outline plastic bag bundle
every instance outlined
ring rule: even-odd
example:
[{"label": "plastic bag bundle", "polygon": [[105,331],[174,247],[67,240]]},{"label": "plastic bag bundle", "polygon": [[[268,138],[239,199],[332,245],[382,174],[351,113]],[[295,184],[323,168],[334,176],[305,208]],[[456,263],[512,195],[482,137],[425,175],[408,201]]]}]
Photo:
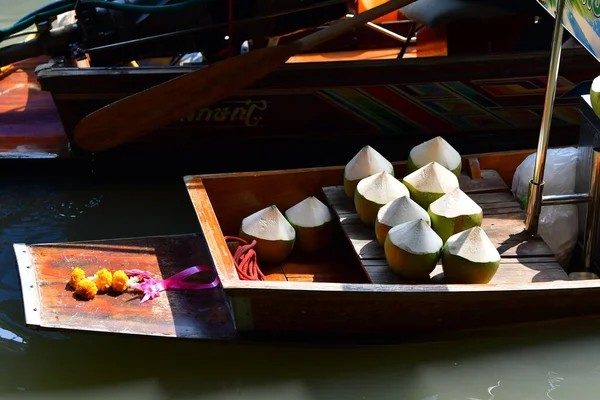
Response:
[{"label": "plastic bag bundle", "polygon": [[[571,253],[577,242],[578,236],[578,210],[577,205],[544,206],[540,216],[538,232],[553,252],[560,263],[564,266],[570,261]],[[572,146],[568,148],[548,149],[544,174],[544,182],[543,195],[553,195],[574,193],[575,189],[577,157],[578,150]],[[529,155],[517,168],[512,183],[512,192],[522,207],[526,208],[528,198],[529,182],[533,175],[536,153]]]}]

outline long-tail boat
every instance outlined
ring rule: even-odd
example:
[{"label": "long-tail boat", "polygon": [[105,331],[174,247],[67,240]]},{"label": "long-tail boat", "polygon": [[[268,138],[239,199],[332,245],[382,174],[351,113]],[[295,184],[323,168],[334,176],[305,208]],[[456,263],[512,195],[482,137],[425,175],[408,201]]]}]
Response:
[{"label": "long-tail boat", "polygon": [[[148,166],[156,154],[162,154],[173,162],[194,158],[196,148],[210,146],[214,159],[251,153],[259,160],[286,150],[290,140],[305,151],[324,146],[328,164],[342,164],[358,146],[368,142],[380,148],[391,159],[405,159],[409,148],[432,136],[445,135],[463,153],[533,147],[541,118],[550,42],[536,39],[549,33],[552,19],[537,4],[532,7],[517,2],[453,1],[438,9],[426,0],[420,0],[408,7],[321,45],[311,51],[291,58],[288,63],[249,87],[213,105],[198,110],[141,139],[108,152],[98,152],[92,157],[116,162],[119,155]],[[235,17],[229,25],[226,4],[210,10],[216,24],[204,24],[195,32],[193,16],[180,20],[181,12],[158,20],[151,13],[132,20],[127,12],[80,6],[77,20],[30,41],[0,50],[0,64],[36,53],[43,42],[51,60],[38,66],[37,77],[43,91],[51,93],[73,151],[85,157],[86,153],[72,140],[75,126],[89,114],[120,99],[240,52],[243,43],[250,43],[250,51],[278,42],[283,44],[323,28],[328,22],[369,7],[366,1],[327,1],[304,5],[260,6],[244,11],[234,0]],[[579,95],[589,92],[590,82],[596,75],[595,60],[581,48],[564,48],[554,119],[553,145],[576,144]],[[182,54],[201,50],[203,63],[180,64]],[[302,150],[280,157],[306,165]],[[229,33],[235,38],[235,47],[221,38]],[[131,29],[118,30],[110,24],[120,22]],[[255,168],[269,167],[255,163]]]}]

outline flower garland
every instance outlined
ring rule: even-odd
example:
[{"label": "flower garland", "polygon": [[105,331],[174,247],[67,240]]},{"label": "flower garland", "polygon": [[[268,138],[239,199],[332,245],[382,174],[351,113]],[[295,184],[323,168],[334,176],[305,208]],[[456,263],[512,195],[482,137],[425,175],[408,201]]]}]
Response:
[{"label": "flower garland", "polygon": [[108,292],[123,293],[130,290],[134,292],[140,292],[144,294],[141,303],[155,298],[159,296],[161,291],[169,289],[187,289],[191,290],[208,289],[216,287],[220,282],[218,275],[212,282],[205,284],[200,284],[184,282],[182,281],[192,275],[200,272],[213,271],[213,268],[202,266],[195,266],[186,269],[165,280],[161,280],[153,279],[150,272],[137,269],[127,270],[118,270],[112,273],[105,268],[98,270],[92,277],[87,277],[84,271],[80,267],[73,268],[68,285],[75,289],[75,293],[80,299],[89,300],[94,299],[98,292]]}]

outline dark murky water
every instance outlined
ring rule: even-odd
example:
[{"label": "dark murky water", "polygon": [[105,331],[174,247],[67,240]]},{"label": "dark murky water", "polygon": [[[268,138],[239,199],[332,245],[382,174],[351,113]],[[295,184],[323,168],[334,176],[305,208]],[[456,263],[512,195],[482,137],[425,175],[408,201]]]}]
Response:
[{"label": "dark murky water", "polygon": [[[546,399],[565,400],[596,399],[600,390],[600,319],[550,325],[533,329],[510,329],[468,336],[448,342],[420,343],[381,347],[319,347],[295,344],[234,344],[69,332],[34,331],[25,327],[17,269],[12,247],[14,242],[37,243],[194,232],[199,228],[181,180],[90,185],[78,179],[49,180],[41,177],[31,182],[4,181],[0,183],[0,399],[141,398],[145,399],[338,400],[531,400]],[[4,26],[46,2],[38,0],[0,0],[0,26]]]},{"label": "dark murky water", "polygon": [[7,181],[0,184],[0,398],[105,398],[188,399],[282,399],[305,400],[338,399],[490,400],[543,399],[593,399],[600,388],[600,319],[528,329],[512,329],[467,336],[447,342],[419,343],[380,347],[328,347],[299,344],[258,343],[254,344],[221,343],[85,333],[31,330],[25,327],[17,269],[12,247],[14,242],[37,243],[195,232],[199,229],[182,180],[146,181],[92,184],[80,178],[54,179],[41,178],[37,182]]}]

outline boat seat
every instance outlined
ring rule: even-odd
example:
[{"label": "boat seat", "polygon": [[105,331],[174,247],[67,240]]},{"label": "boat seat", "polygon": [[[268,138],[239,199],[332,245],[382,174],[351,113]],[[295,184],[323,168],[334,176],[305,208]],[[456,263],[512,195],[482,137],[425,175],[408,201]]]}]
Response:
[{"label": "boat seat", "polygon": [[513,14],[504,8],[489,4],[484,1],[464,0],[419,0],[400,9],[400,13],[407,19],[411,20],[428,27],[434,27],[446,25],[452,22],[465,19],[488,19]]}]

